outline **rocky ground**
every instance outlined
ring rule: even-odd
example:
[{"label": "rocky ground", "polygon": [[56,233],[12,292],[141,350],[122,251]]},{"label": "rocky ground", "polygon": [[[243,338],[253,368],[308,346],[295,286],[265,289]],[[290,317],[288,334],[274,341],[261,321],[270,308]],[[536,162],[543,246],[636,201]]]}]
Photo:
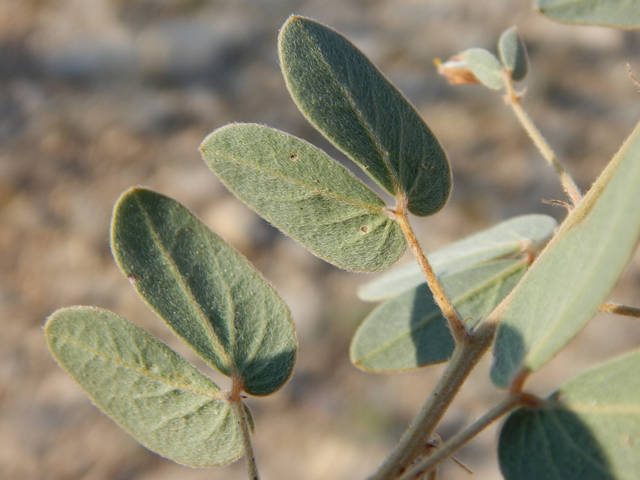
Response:
[{"label": "rocky ground", "polygon": [[[2,0],[0,6],[0,478],[8,480],[246,479],[242,462],[221,469],[194,470],[171,463],[145,450],[93,406],[50,357],[41,329],[46,317],[57,308],[78,304],[106,307],[140,324],[196,363],[195,359],[142,304],[114,264],[109,250],[108,231],[112,205],[121,192],[132,185],[145,185],[179,199],[256,264],[291,306],[299,335],[300,353],[293,380],[272,398],[248,400],[256,420],[256,453],[265,480],[365,478],[382,460],[426,397],[442,366],[396,375],[376,375],[357,371],[348,360],[348,340],[370,306],[355,299],[356,286],[371,277],[342,272],[317,259],[265,223],[228,193],[201,161],[196,147],[208,132],[233,121],[263,123],[293,133],[340,157],[305,121],[289,97],[279,70],[276,49],[277,30],[291,12],[313,17],[339,30],[366,52],[415,104],[450,154],[455,182],[451,203],[438,215],[414,222],[426,251],[513,215],[540,211],[560,218],[564,211],[539,200],[563,198],[557,180],[533,147],[498,94],[478,86],[450,87],[435,71],[432,61],[475,46],[492,49],[501,31],[516,23],[530,49],[531,65],[524,104],[581,186],[586,190],[638,120],[640,94],[625,71],[627,61],[640,73],[640,33],[592,27],[563,26],[544,19],[522,0],[160,0]],[[584,367],[640,344],[640,327],[632,321],[601,316],[532,382],[531,387],[542,394]],[[445,438],[481,415],[501,395],[487,381],[487,363],[479,368],[439,429]],[[495,429],[485,433],[459,454],[477,480],[500,478],[495,457]],[[640,259],[637,254],[613,296],[618,301],[639,305]],[[442,479],[468,478],[464,471],[449,463],[442,470]]]}]

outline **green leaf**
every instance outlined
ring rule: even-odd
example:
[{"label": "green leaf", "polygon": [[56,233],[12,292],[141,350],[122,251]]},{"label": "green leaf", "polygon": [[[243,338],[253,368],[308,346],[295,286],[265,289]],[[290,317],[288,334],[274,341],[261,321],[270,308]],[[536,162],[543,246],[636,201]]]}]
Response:
[{"label": "green leaf", "polygon": [[[531,214],[511,218],[492,227],[452,243],[428,255],[428,259],[437,276],[442,276],[492,260],[525,251],[537,253],[552,235],[558,223],[549,215]],[[358,293],[360,299],[368,301],[376,301],[390,298],[425,282],[425,277],[417,262],[413,261],[397,268],[364,285]]]},{"label": "green leaf", "polygon": [[640,123],[603,172],[579,205],[568,216],[521,282],[496,313],[501,318],[494,346],[494,362],[491,372],[492,381],[499,386],[507,386],[520,371],[535,371],[545,364],[581,330],[597,311],[617,281],[635,248],[640,234],[640,216],[637,211],[640,203]]},{"label": "green leaf", "polygon": [[48,318],[45,329],[47,343],[56,361],[90,397],[91,401],[143,445],[156,453],[181,464],[196,467],[223,465],[238,459],[243,454],[243,447],[233,408],[216,385],[171,349],[140,328],[111,312],[91,307],[73,307],[58,310]]},{"label": "green leaf", "polygon": [[524,79],[528,72],[528,57],[525,45],[518,32],[517,28],[513,26],[503,32],[500,37],[498,44],[498,52],[502,63],[505,68],[511,71],[511,78],[515,81],[520,81]]},{"label": "green leaf", "polygon": [[411,104],[357,48],[339,33],[310,19],[292,15],[281,29],[279,40],[280,63],[288,88],[299,109],[316,128],[386,190],[397,198],[407,197],[409,212],[421,216],[430,215],[441,209],[448,200],[452,184],[450,167],[444,150]]},{"label": "green leaf", "polygon": [[281,387],[291,375],[297,350],[294,328],[287,307],[268,283],[244,258],[177,201],[147,189],[133,188],[122,194],[114,209],[111,234],[112,251],[118,265],[141,297],[178,337],[184,341],[213,368],[228,376],[240,375],[246,392],[253,395],[268,395]]},{"label": "green leaf", "polygon": [[[386,372],[406,370],[446,361],[450,358],[455,346],[446,321],[426,284],[422,284],[378,306],[363,322],[354,336],[350,351],[352,362],[361,369],[378,372]],[[469,324],[474,325],[472,318],[478,321],[490,313],[501,300],[509,293],[524,274],[527,267],[526,260],[499,260],[461,270],[442,277],[440,281],[461,318],[469,318]]]},{"label": "green leaf", "polygon": [[544,479],[579,480],[636,480],[640,471],[640,357],[639,350],[584,373],[567,382],[538,409],[521,408],[510,415],[502,429],[499,442],[499,458],[501,468],[506,480],[533,480]]},{"label": "green leaf", "polygon": [[561,22],[596,25],[624,28],[640,28],[640,9],[636,0],[537,0],[536,6],[539,11],[551,19]]},{"label": "green leaf", "polygon": [[291,135],[262,126],[249,124],[231,124],[214,131],[202,142],[201,149],[204,160],[210,168],[234,194],[263,217],[318,256],[342,268],[357,271],[378,271],[394,264],[406,249],[406,241],[398,224],[388,216],[388,210],[383,200],[361,182],[346,169],[319,149]]},{"label": "green leaf", "polygon": [[498,60],[493,54],[486,50],[481,48],[472,48],[464,51],[462,54],[466,60],[468,66],[474,75],[481,83],[489,88],[498,90],[504,86],[504,80],[502,76],[502,66]]}]

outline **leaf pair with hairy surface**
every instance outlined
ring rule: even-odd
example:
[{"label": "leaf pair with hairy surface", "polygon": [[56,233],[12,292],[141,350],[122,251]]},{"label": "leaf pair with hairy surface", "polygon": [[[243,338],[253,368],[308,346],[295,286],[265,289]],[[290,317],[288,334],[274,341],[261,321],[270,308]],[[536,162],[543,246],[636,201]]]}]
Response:
[{"label": "leaf pair with hairy surface", "polygon": [[[111,245],[116,262],[141,297],[172,331],[213,368],[232,378],[236,393],[242,390],[252,395],[269,395],[285,384],[292,372],[297,348],[294,328],[287,307],[273,289],[243,257],[176,201],[147,189],[135,188],[124,193],[115,206],[112,224]],[[100,408],[150,450],[180,463],[196,467],[220,465],[234,461],[243,454],[243,445],[233,398],[168,347],[140,328],[111,312],[91,307],[73,307],[59,310],[48,319],[45,330],[48,345],[56,360]]]}]

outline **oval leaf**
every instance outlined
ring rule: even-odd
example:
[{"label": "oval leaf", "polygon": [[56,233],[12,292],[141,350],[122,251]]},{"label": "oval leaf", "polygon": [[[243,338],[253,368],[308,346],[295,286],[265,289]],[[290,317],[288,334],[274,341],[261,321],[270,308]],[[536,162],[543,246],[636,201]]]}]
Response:
[{"label": "oval leaf", "polygon": [[567,382],[538,409],[521,408],[510,415],[502,429],[499,442],[499,458],[501,468],[507,480],[535,480],[542,479],[583,480],[635,480],[640,472],[640,369],[640,350],[624,356],[582,374]]},{"label": "oval leaf", "polygon": [[[446,321],[425,283],[406,292],[378,306],[363,322],[353,338],[350,351],[352,362],[361,369],[378,372],[386,372],[406,370],[446,361],[450,358],[455,346]],[[502,260],[471,267],[442,277],[440,281],[461,318],[470,318],[469,325],[476,325],[474,319],[479,320],[490,313],[495,307],[513,288],[524,274],[527,264],[525,260]]]},{"label": "oval leaf", "polygon": [[[557,225],[555,219],[546,215],[532,214],[515,217],[504,221],[492,227],[474,234],[452,243],[428,255],[428,259],[437,276],[442,276],[492,260],[525,251],[536,254],[553,234]],[[357,294],[360,298],[367,301],[376,301],[390,298],[425,282],[425,276],[416,261],[397,268],[364,285]]]},{"label": "oval leaf", "polygon": [[143,188],[133,188],[122,194],[114,209],[111,233],[111,248],[117,264],[141,297],[178,337],[184,341],[213,368],[228,376],[237,374],[242,378],[245,392],[254,395],[268,395],[281,387],[291,375],[297,350],[294,328],[287,307],[266,280],[236,251],[195,217],[188,209],[173,199]]},{"label": "oval leaf", "polygon": [[507,386],[518,373],[524,370],[535,371],[545,364],[581,330],[597,311],[617,281],[635,248],[640,234],[640,216],[638,212],[640,199],[640,123],[630,137],[603,172],[579,205],[568,216],[521,282],[495,314],[501,319],[496,336],[491,377],[497,386]]},{"label": "oval leaf", "polygon": [[640,9],[636,0],[536,0],[536,6],[539,11],[551,19],[562,22],[618,27],[623,28],[640,28]]},{"label": "oval leaf", "polygon": [[281,65],[288,88],[299,109],[316,128],[392,195],[407,198],[409,211],[420,216],[433,214],[442,208],[448,200],[452,184],[450,167],[444,150],[411,104],[357,48],[339,33],[310,19],[292,15],[281,29],[279,40],[279,49]]},{"label": "oval leaf", "polygon": [[516,81],[520,81],[524,79],[528,72],[528,57],[525,45],[518,32],[517,28],[513,26],[503,32],[500,37],[498,44],[498,52],[503,66],[510,71],[512,80]]},{"label": "oval leaf", "polygon": [[90,397],[91,401],[143,445],[158,454],[181,464],[196,467],[223,465],[238,459],[243,454],[243,446],[233,409],[215,384],[167,346],[140,328],[111,312],[91,307],[73,307],[59,310],[48,318],[45,329],[47,343],[56,361]]},{"label": "oval leaf", "polygon": [[263,217],[318,256],[340,267],[350,270],[367,272],[381,270],[395,263],[406,249],[406,241],[398,224],[386,215],[387,209],[382,199],[362,183],[346,169],[319,149],[302,140],[274,129],[252,124],[231,124],[214,131],[202,143],[201,150],[204,161],[209,167],[235,195]]},{"label": "oval leaf", "polygon": [[473,48],[464,51],[462,54],[466,60],[468,66],[477,79],[486,86],[492,89],[501,89],[504,85],[504,80],[502,76],[502,66],[498,60],[493,54],[486,50],[481,48]]}]

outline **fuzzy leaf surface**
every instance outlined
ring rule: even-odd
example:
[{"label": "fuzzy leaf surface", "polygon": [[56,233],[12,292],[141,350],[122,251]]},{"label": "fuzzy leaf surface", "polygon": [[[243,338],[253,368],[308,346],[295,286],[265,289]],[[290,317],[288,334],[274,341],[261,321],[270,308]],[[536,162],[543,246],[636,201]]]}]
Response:
[{"label": "fuzzy leaf surface", "polygon": [[[437,276],[443,276],[499,258],[517,254],[526,250],[534,254],[538,252],[551,237],[557,226],[557,221],[548,215],[531,214],[511,218],[489,228],[452,243],[428,255],[428,259]],[[360,299],[368,301],[378,301],[393,297],[425,282],[425,277],[417,262],[414,261],[396,268],[365,285],[357,292]]]},{"label": "fuzzy leaf surface", "polygon": [[405,196],[408,200],[408,208],[411,213],[422,216],[433,214],[442,208],[448,200],[452,184],[450,166],[445,153],[438,141],[412,105],[354,45],[337,32],[308,18],[291,16],[281,29],[279,40],[280,61],[289,92],[305,117],[330,141],[356,163],[388,192],[396,197]]},{"label": "fuzzy leaf surface", "polygon": [[635,351],[584,373],[567,382],[538,409],[518,409],[509,416],[500,433],[499,446],[500,466],[506,480],[535,480],[539,479],[562,480],[636,480],[640,471],[640,359],[640,351]]},{"label": "fuzzy leaf surface", "polygon": [[623,28],[640,28],[640,11],[637,0],[536,0],[536,7],[541,13],[552,19],[560,22],[607,26]]},{"label": "fuzzy leaf surface", "polygon": [[[377,307],[363,322],[354,336],[350,351],[352,362],[361,369],[378,372],[389,372],[413,369],[432,364],[447,361],[453,352],[455,345],[447,324],[426,283],[409,290]],[[488,315],[513,288],[524,274],[527,267],[526,260],[498,260],[458,271],[442,277],[440,281],[461,318],[469,318],[470,325]]]},{"label": "fuzzy leaf surface", "polygon": [[504,31],[501,35],[498,44],[498,51],[500,59],[503,65],[511,71],[511,78],[515,81],[521,81],[527,76],[529,64],[528,57],[525,45],[515,26]]},{"label": "fuzzy leaf surface", "polygon": [[295,333],[288,308],[268,283],[242,256],[201,222],[183,205],[168,197],[144,188],[133,188],[122,194],[114,209],[111,233],[111,248],[117,264],[141,297],[171,330],[211,366],[227,376],[237,374],[242,378],[245,392],[254,395],[268,395],[281,387],[291,375],[297,350]]},{"label": "fuzzy leaf surface", "polygon": [[498,90],[504,86],[504,80],[502,76],[502,66],[497,58],[490,52],[481,48],[472,48],[464,51],[462,54],[466,60],[468,66],[477,79],[484,85],[489,88]]},{"label": "fuzzy leaf surface", "polygon": [[142,444],[156,453],[184,465],[199,467],[222,465],[232,462],[242,455],[243,448],[233,409],[215,384],[175,352],[142,329],[108,311],[90,307],[72,307],[59,310],[48,318],[45,329],[47,343],[56,361],[86,393],[94,404]]},{"label": "fuzzy leaf surface", "polygon": [[234,194],[260,215],[307,248],[313,253],[331,263],[348,270],[369,272],[384,269],[395,263],[406,249],[406,241],[399,225],[385,214],[387,209],[383,200],[346,169],[319,149],[298,138],[271,128],[250,124],[231,124],[217,130],[206,137],[201,146],[204,161],[209,167]]},{"label": "fuzzy leaf surface", "polygon": [[640,233],[640,216],[637,211],[640,203],[640,123],[606,168],[578,206],[567,217],[523,279],[496,313],[500,321],[494,346],[494,361],[490,376],[497,386],[506,387],[520,371],[535,371],[545,364],[579,332],[595,314],[619,278],[637,244]]}]

